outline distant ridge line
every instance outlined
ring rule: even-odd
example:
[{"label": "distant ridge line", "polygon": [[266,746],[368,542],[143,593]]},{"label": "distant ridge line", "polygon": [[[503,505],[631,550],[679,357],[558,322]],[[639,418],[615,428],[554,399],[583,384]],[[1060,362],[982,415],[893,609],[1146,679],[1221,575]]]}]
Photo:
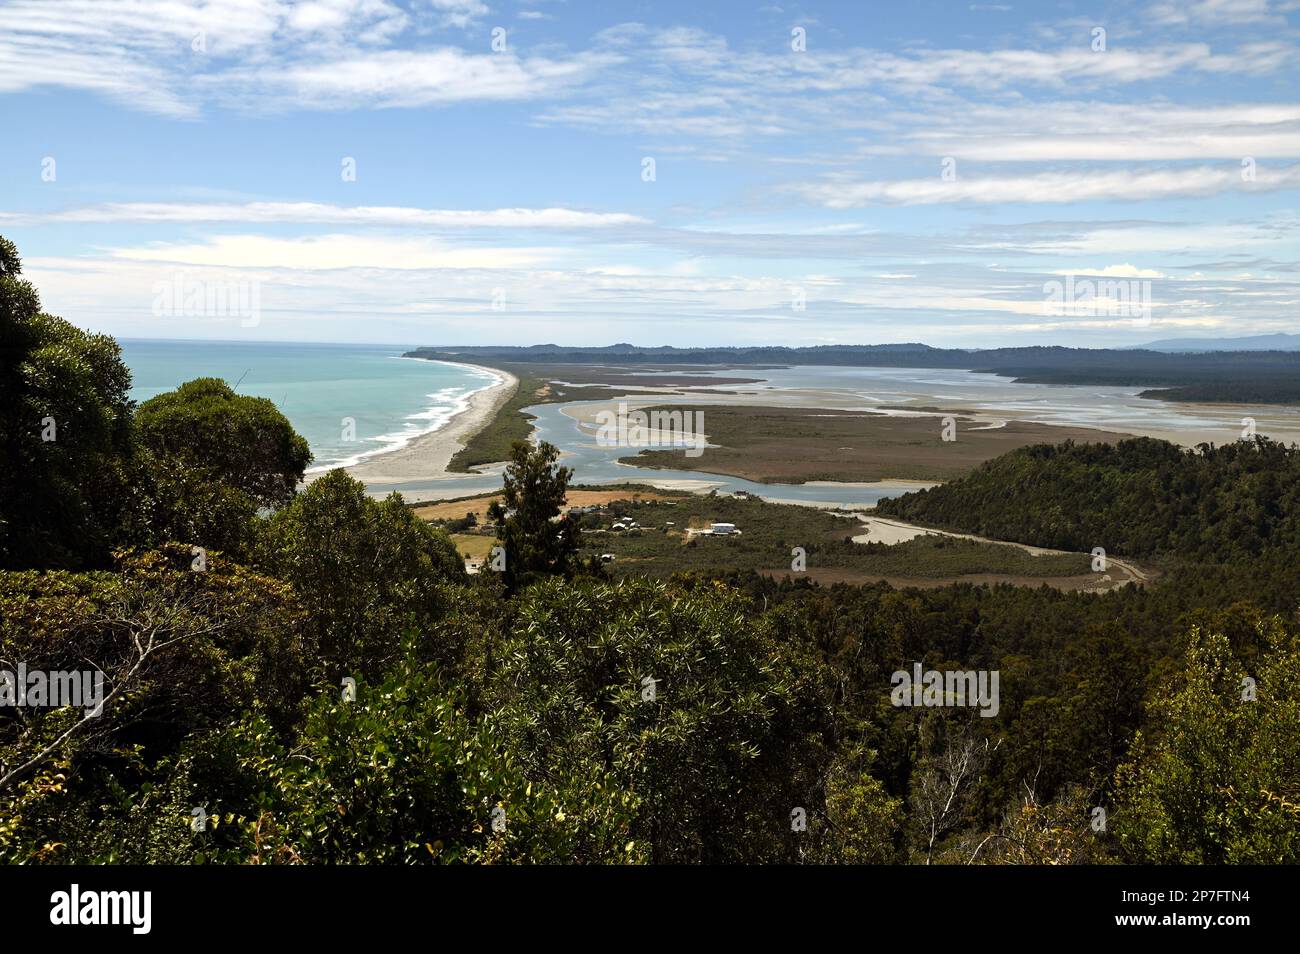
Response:
[{"label": "distant ridge line", "polygon": [[624,343],[601,347],[581,347],[552,345],[422,347],[406,353],[407,357],[441,360],[466,360],[479,364],[620,365],[645,367],[657,364],[747,367],[792,365],[950,369],[997,374],[1025,383],[1143,388],[1141,396],[1165,400],[1244,404],[1300,404],[1300,351],[1268,350],[1170,352],[1145,349],[1094,349],[1047,346],[979,350],[941,349],[918,343],[871,345],[828,345],[805,347],[727,347],[713,348],[639,347]]}]

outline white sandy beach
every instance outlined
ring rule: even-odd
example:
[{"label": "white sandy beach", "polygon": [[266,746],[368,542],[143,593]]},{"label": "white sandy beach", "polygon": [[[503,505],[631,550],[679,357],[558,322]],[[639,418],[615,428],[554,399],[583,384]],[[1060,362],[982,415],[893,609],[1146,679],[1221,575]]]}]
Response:
[{"label": "white sandy beach", "polygon": [[514,394],[519,380],[503,370],[455,362],[497,376],[501,382],[476,392],[468,398],[468,408],[456,414],[443,426],[436,430],[417,436],[404,446],[363,460],[346,468],[350,475],[368,484],[391,484],[449,476],[447,467],[453,455],[467,443],[471,437],[489,423],[501,407]]}]

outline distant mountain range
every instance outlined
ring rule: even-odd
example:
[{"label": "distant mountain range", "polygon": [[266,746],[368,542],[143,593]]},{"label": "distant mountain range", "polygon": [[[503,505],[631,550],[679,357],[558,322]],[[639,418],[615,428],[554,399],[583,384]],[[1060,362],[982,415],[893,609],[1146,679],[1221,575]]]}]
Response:
[{"label": "distant mountain range", "polygon": [[1229,338],[1193,338],[1160,340],[1137,346],[1133,350],[1147,350],[1171,353],[1207,352],[1216,351],[1300,351],[1300,334],[1274,334]]},{"label": "distant mountain range", "polygon": [[517,366],[596,365],[650,368],[687,365],[742,367],[805,365],[913,368],[950,368],[992,373],[1031,383],[1110,386],[1146,388],[1142,396],[1187,402],[1300,404],[1300,347],[1289,350],[1103,349],[1052,347],[1000,348],[984,350],[940,349],[917,343],[874,345],[833,345],[810,347],[710,347],[706,348],[642,347],[622,343],[609,346],[458,346],[447,348],[418,347],[406,357]]}]

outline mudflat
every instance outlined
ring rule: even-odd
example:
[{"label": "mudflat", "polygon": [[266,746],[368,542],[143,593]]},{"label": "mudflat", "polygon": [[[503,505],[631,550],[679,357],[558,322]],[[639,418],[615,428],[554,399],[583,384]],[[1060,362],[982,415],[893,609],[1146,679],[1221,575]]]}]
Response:
[{"label": "mudflat", "polygon": [[699,457],[687,457],[679,450],[644,451],[620,459],[629,464],[730,475],[761,483],[802,483],[818,481],[860,482],[893,479],[944,481],[964,474],[982,462],[1026,445],[1067,441],[1113,443],[1132,435],[1081,427],[1071,427],[1012,420],[990,422],[941,412],[900,414],[793,407],[709,406],[704,407],[704,428],[709,445]]}]

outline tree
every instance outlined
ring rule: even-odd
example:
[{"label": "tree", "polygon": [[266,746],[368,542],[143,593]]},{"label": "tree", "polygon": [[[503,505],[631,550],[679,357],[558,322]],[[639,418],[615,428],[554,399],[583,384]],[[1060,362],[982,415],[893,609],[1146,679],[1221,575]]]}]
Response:
[{"label": "tree", "polygon": [[853,744],[845,752],[838,754],[827,774],[824,815],[812,821],[808,827],[816,834],[811,860],[826,864],[894,864],[904,860],[898,846],[904,815],[903,800],[889,796],[880,782],[869,773],[876,753]]},{"label": "tree", "polygon": [[1108,444],[1031,445],[986,462],[961,478],[930,489],[879,502],[881,513],[1003,540],[1083,552],[1101,546],[1108,554],[1138,556],[1171,554],[1211,562],[1253,559],[1270,551],[1288,553],[1300,545],[1300,446],[1288,446],[1260,437],[1220,446],[1206,444],[1190,449],[1146,436]]},{"label": "tree", "polygon": [[237,394],[222,380],[205,377],[184,383],[176,390],[159,395],[143,403],[135,414],[139,442],[155,454],[192,468],[207,476],[243,492],[259,507],[277,507],[289,502],[311,458],[309,446],[270,400]]},{"label": "tree", "polygon": [[0,460],[0,568],[106,566],[112,526],[113,499],[122,484],[121,459],[128,453],[131,428],[130,375],[112,338],[80,331],[64,320],[41,313],[39,296],[31,284],[21,279],[21,261],[12,243],[0,237]]},{"label": "tree", "polygon": [[222,551],[234,559],[246,561],[255,542],[257,530],[257,505],[245,492],[223,481],[209,470],[197,467],[189,460],[162,456],[148,449],[138,448],[128,466],[129,478],[121,489],[114,536],[117,546],[122,548],[151,549],[170,542]]},{"label": "tree", "polygon": [[1266,648],[1253,675],[1235,658],[1226,637],[1198,629],[1192,631],[1186,651],[1187,667],[1152,703],[1151,727],[1137,736],[1130,761],[1119,770],[1117,825],[1122,846],[1133,862],[1163,864],[1294,864],[1300,860],[1300,640],[1276,619],[1263,624]]},{"label": "tree", "polygon": [[118,546],[148,549],[170,541],[220,550],[239,560],[247,560],[254,544],[257,509],[281,506],[290,500],[311,456],[306,442],[269,400],[235,394],[229,386],[217,379],[196,379],[144,403],[135,414],[135,449],[127,466],[128,476],[116,498],[120,501],[114,521]]},{"label": "tree", "polygon": [[501,502],[494,501],[487,514],[499,525],[498,537],[505,552],[504,585],[512,592],[538,576],[571,573],[578,548],[578,528],[565,516],[561,516],[572,469],[554,466],[560,454],[558,449],[544,441],[535,448],[525,441],[512,444],[511,459],[504,475],[504,487]]},{"label": "tree", "polygon": [[966,821],[973,788],[981,778],[1000,743],[981,736],[957,718],[934,717],[922,725],[923,751],[913,776],[912,805],[914,819],[925,845],[925,864],[930,864],[943,838],[961,827]]},{"label": "tree", "polygon": [[422,633],[439,620],[449,600],[441,585],[465,581],[464,565],[447,533],[416,518],[397,493],[380,503],[368,497],[362,484],[338,468],[317,479],[267,521],[257,548],[256,565],[291,583],[308,610],[326,675],[335,683],[342,676],[380,675],[399,657],[402,633],[410,628]]},{"label": "tree", "polygon": [[748,601],[731,589],[709,584],[689,591],[637,579],[613,584],[550,578],[527,589],[497,657],[502,661],[485,692],[495,725],[518,755],[527,777],[552,786],[566,778],[611,773],[618,790],[633,793],[638,806],[631,834],[660,863],[791,861],[799,857],[791,833],[791,811],[797,807],[816,809],[826,753],[821,740],[829,730],[826,671],[774,638]]}]

